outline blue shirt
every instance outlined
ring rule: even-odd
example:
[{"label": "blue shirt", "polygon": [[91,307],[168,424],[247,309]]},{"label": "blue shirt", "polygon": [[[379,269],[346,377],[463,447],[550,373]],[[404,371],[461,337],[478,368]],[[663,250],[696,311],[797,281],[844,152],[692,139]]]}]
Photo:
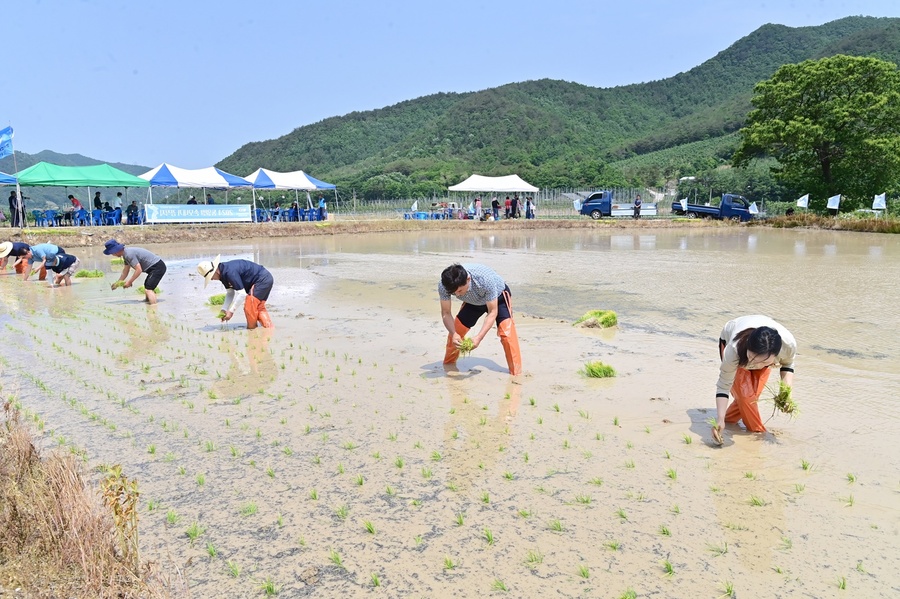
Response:
[{"label": "blue shirt", "polygon": [[32,256],[29,260],[29,264],[32,264],[37,261],[43,261],[61,252],[60,251],[59,247],[53,244],[45,243],[31,246]]},{"label": "blue shirt", "polygon": [[242,289],[249,294],[254,284],[261,283],[267,283],[271,284],[272,276],[267,269],[260,265],[250,261],[240,259],[221,263],[218,268],[219,275],[219,279],[226,289]]},{"label": "blue shirt", "polygon": [[[460,264],[469,275],[470,283],[468,291],[459,299],[467,304],[476,305],[486,305],[488,301],[496,300],[503,292],[506,286],[505,282],[495,271],[484,265],[471,263],[473,264]],[[438,291],[440,299],[446,301],[451,299],[451,295],[441,283],[438,283]]]}]

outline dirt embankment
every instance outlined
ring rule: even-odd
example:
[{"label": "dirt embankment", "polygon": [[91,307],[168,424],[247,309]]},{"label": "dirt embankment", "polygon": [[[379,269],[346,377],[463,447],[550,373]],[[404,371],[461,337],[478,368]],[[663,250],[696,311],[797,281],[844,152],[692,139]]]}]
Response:
[{"label": "dirt embankment", "polygon": [[34,244],[46,242],[57,242],[65,246],[82,247],[100,245],[112,237],[126,244],[211,241],[261,238],[414,231],[462,231],[576,229],[644,229],[740,226],[723,221],[641,220],[622,219],[601,221],[566,219],[562,220],[522,220],[487,222],[451,220],[418,221],[414,220],[343,220],[318,223],[301,222],[287,223],[205,224],[177,224],[136,226],[70,227],[12,230],[8,239]]}]

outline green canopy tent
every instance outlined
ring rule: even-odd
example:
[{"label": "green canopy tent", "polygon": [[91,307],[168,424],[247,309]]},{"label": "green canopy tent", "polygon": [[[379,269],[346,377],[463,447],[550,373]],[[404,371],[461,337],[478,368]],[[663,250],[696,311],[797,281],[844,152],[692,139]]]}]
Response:
[{"label": "green canopy tent", "polygon": [[88,202],[91,194],[90,187],[137,187],[146,188],[150,186],[150,182],[106,164],[76,167],[55,165],[45,162],[40,162],[15,174],[20,186],[86,187],[88,191]]}]

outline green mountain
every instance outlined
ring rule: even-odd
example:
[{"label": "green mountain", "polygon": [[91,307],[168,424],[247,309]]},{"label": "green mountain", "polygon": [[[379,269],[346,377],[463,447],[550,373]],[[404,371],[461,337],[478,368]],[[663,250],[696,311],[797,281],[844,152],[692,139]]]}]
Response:
[{"label": "green mountain", "polygon": [[[279,171],[302,170],[366,197],[405,197],[438,193],[473,172],[490,175],[517,173],[540,187],[622,184],[660,184],[663,179],[725,161],[722,148],[736,143],[732,135],[743,123],[755,83],[770,77],[781,65],[838,54],[870,55],[900,63],[900,18],[849,17],[819,26],[795,28],[766,24],[692,70],[662,80],[612,88],[597,88],[556,80],[527,81],[471,93],[440,93],[365,112],[356,112],[305,126],[277,139],[246,144],[216,166],[230,172],[250,172],[261,166]],[[617,162],[656,154],[651,168],[618,169]],[[723,137],[723,143],[707,143],[708,154],[697,154],[697,145],[678,153],[677,147]]]},{"label": "green mountain", "polygon": [[[63,166],[90,166],[107,163],[106,162],[87,157],[80,154],[62,154],[48,150],[44,150],[35,154],[28,154],[16,150],[15,164],[11,155],[0,159],[0,172],[15,174],[17,165],[19,171],[23,170],[40,162],[46,162]],[[110,162],[110,165],[135,176],[149,171],[151,167],[136,165]]]}]

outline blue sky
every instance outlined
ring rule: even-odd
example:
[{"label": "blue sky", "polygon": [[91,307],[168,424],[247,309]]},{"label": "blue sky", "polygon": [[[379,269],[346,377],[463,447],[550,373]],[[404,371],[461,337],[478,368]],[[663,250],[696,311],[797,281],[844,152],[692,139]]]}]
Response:
[{"label": "blue sky", "polygon": [[247,142],[270,139],[331,116],[383,107],[432,93],[473,91],[525,80],[551,78],[605,87],[665,78],[698,65],[767,22],[799,27],[815,25],[851,15],[900,16],[898,0],[589,1],[457,0],[452,2],[309,0],[206,1],[182,0],[11,0],[4,8],[4,49],[0,71],[0,126],[13,125],[16,149],[33,154],[43,149],[82,154],[98,159],[154,166],[164,161],[187,168],[210,166]]}]

